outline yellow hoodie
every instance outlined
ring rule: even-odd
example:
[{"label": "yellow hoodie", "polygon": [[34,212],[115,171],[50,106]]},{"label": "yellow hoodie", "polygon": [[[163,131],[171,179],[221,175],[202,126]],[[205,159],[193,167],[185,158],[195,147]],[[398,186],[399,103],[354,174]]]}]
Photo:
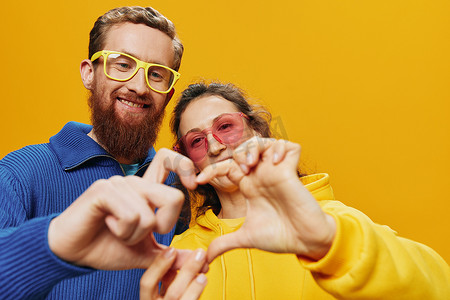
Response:
[{"label": "yellow hoodie", "polygon": [[[334,217],[337,223],[337,233],[331,249],[325,257],[316,262],[308,261],[293,254],[277,254],[254,249],[235,249],[224,254],[212,261],[208,275],[208,284],[200,299],[207,300],[253,299],[359,299],[440,299],[450,299],[450,267],[438,254],[428,247],[419,243],[399,237],[388,227],[373,223],[366,215],[335,200],[327,174],[316,174],[300,178],[302,182],[319,202],[324,211]],[[206,249],[214,238],[237,230],[242,224],[245,218],[230,220],[219,220],[210,209],[196,220],[196,224],[182,234],[175,237],[171,246],[182,249]]]}]

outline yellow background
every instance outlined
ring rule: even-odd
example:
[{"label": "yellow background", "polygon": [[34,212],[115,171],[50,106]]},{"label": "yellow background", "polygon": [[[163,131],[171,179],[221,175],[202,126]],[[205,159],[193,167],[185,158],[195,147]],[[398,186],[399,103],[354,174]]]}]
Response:
[{"label": "yellow background", "polygon": [[[0,157],[27,144],[47,142],[68,121],[90,122],[85,92],[79,76],[79,62],[87,56],[88,34],[96,18],[112,7],[126,5],[151,5],[174,21],[186,49],[181,68],[182,78],[177,87],[177,94],[189,83],[202,78],[235,82],[272,111],[277,131],[285,137],[302,145],[304,165],[309,172],[329,172],[337,199],[364,212],[377,222],[387,224],[404,236],[424,243],[434,248],[449,262],[450,258],[449,228],[450,136],[450,1],[383,0],[273,1],[166,1],[34,1],[7,1],[0,20],[1,40],[1,138]],[[156,148],[171,144],[167,119]]]}]

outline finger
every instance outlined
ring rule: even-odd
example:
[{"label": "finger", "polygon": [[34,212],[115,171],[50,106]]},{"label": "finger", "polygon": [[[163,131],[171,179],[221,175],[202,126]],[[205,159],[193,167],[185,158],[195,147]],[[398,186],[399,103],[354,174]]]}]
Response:
[{"label": "finger", "polygon": [[179,177],[181,181],[184,186],[190,189],[196,189],[195,176],[195,167],[192,161],[188,158],[178,153],[168,149],[163,148],[158,151],[146,172],[143,177],[151,182],[156,183],[163,183],[166,179],[170,171],[175,172]]},{"label": "finger", "polygon": [[207,251],[206,259],[208,263],[211,263],[215,258],[224,253],[230,250],[238,248],[247,248],[250,246],[246,244],[248,243],[243,242],[244,240],[242,236],[242,233],[239,229],[238,231],[221,236],[213,240],[210,244]]},{"label": "finger", "polygon": [[212,180],[212,179],[216,177],[225,176],[229,178],[231,182],[237,185],[243,177],[245,175],[242,170],[233,159],[227,159],[229,160],[222,161],[208,166],[197,176],[196,181],[199,184],[205,184]]},{"label": "finger", "polygon": [[164,167],[165,162],[164,162],[166,158],[174,158],[171,154],[169,149],[162,148],[156,153],[151,162],[148,168],[142,177],[153,183],[163,183],[166,179],[170,171]]},{"label": "finger", "polygon": [[172,267],[163,277],[161,281],[160,291],[160,295],[163,296],[165,295],[167,288],[172,282],[175,278],[177,274],[177,271],[173,269],[173,265]]},{"label": "finger", "polygon": [[233,158],[241,168],[245,174],[248,174],[249,170],[257,164],[260,158],[261,153],[262,153],[274,143],[275,139],[269,138],[262,138],[258,136],[255,136],[238,146],[233,152]]},{"label": "finger", "polygon": [[297,166],[299,162],[301,151],[301,147],[299,144],[295,143],[285,140],[279,140],[279,145],[283,144],[284,150],[284,154],[283,159],[280,159],[278,163],[282,162],[283,161],[289,160],[292,164],[293,165]]},{"label": "finger", "polygon": [[[177,256],[176,260],[173,265],[172,269],[177,270],[181,269],[185,264],[191,257],[191,256],[194,251],[192,250],[181,249],[177,249]],[[200,271],[202,273],[207,273],[209,270],[209,266],[206,262]]]},{"label": "finger", "polygon": [[200,274],[196,276],[195,280],[193,280],[182,297],[181,296],[181,300],[194,300],[198,299],[201,295],[206,286],[207,282],[207,278],[204,274]]},{"label": "finger", "polygon": [[133,176],[127,178],[116,176],[95,186],[95,192],[92,196],[97,200],[94,205],[96,208],[107,212],[105,222],[111,232],[118,238],[122,240],[127,244],[132,244],[136,243],[154,227],[156,220],[153,211],[148,205],[146,198],[141,195],[134,187],[131,183],[135,180]]},{"label": "finger", "polygon": [[280,140],[275,141],[272,146],[272,161],[275,165],[282,161],[285,157],[287,149],[286,145],[287,141],[283,140],[280,139]]},{"label": "finger", "polygon": [[[151,211],[147,214],[142,211],[140,212],[137,211],[133,214],[129,213],[125,216],[118,217],[111,215],[106,216],[105,222],[111,232],[118,238],[122,240],[125,244],[129,245],[133,245],[139,242],[150,233],[155,226],[156,221],[155,217]],[[130,207],[125,208],[130,210]]]},{"label": "finger", "polygon": [[151,230],[163,234],[169,232],[173,227],[178,219],[185,198],[183,193],[178,189],[159,183],[153,183],[149,184],[148,181],[138,177],[130,178],[130,183],[134,189],[140,193],[147,201],[147,206],[151,207],[153,213],[154,208],[158,208],[155,214],[155,220],[152,228],[143,228],[141,237],[146,234]]},{"label": "finger", "polygon": [[[164,234],[170,231],[177,221],[184,201],[184,194],[176,188],[170,187],[163,184],[154,183],[150,184],[147,181],[135,176],[128,176],[126,180],[129,188],[123,188],[115,197],[121,197],[123,201],[117,201],[118,205],[108,204],[116,214],[123,215],[121,219],[117,218],[107,218],[107,224],[111,225],[112,230],[116,231],[120,228],[127,231],[120,236],[129,244],[135,244],[147,236],[152,231]],[[159,208],[155,214],[154,208]]]},{"label": "finger", "polygon": [[174,248],[168,248],[160,252],[151,265],[146,271],[141,278],[140,283],[140,299],[155,299],[158,295],[159,283],[167,272],[169,271],[176,257],[176,252]]},{"label": "finger", "polygon": [[201,249],[198,249],[192,253],[180,269],[176,277],[167,289],[165,296],[169,299],[179,299],[187,289],[191,282],[195,279],[205,263],[206,259],[206,255],[205,251]]},{"label": "finger", "polygon": [[255,136],[240,144],[233,152],[233,158],[239,165],[248,166],[256,159],[252,158],[255,156],[254,153],[255,151],[251,153],[249,153],[250,150],[256,150],[260,147],[258,147],[257,137]]},{"label": "finger", "polygon": [[179,190],[163,185],[161,190],[159,192],[159,197],[152,197],[151,200],[155,203],[158,208],[155,214],[156,218],[156,225],[154,231],[163,234],[168,233],[173,227],[176,223],[179,217],[185,198],[184,194]]}]

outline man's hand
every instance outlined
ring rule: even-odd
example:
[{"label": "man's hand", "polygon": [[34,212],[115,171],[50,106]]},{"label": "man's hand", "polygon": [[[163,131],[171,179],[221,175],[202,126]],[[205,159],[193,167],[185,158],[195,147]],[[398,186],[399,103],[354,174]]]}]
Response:
[{"label": "man's hand", "polygon": [[205,168],[197,178],[198,184],[205,184],[217,176],[225,176],[237,186],[247,199],[247,216],[243,225],[238,231],[218,238],[211,243],[208,249],[208,261],[210,262],[217,256],[229,250],[236,248],[257,248],[268,251],[282,253],[293,253],[316,260],[324,256],[328,251],[334,238],[336,224],[332,217],[324,213],[314,198],[298,179],[297,170],[300,154],[300,145],[285,141],[255,137],[249,140],[234,150],[234,160],[223,161]]},{"label": "man's hand", "polygon": [[162,184],[171,170],[178,173],[183,183],[190,188],[196,188],[194,168],[190,160],[172,151],[166,149],[157,154],[143,178],[132,176],[114,176],[109,179],[96,181],[60,215],[51,221],[48,234],[49,247],[57,256],[66,261],[82,266],[87,266],[99,269],[115,270],[135,268],[147,268],[151,263],[156,255],[166,247],[156,243],[152,232],[168,233],[177,221],[184,199],[183,193],[176,189]]},{"label": "man's hand", "polygon": [[[180,191],[157,183],[151,183],[142,178],[133,176],[121,177],[117,176],[106,180],[100,180],[96,182],[89,188],[70,206],[50,223],[48,237],[50,249],[60,258],[74,264],[101,269],[111,269],[146,268],[151,262],[156,253],[160,252],[162,248],[155,241],[151,232],[166,233],[172,228],[178,217],[184,197]],[[159,210],[154,213],[155,207]]]},{"label": "man's hand", "polygon": [[168,175],[170,171],[176,173],[185,187],[192,190],[197,187],[195,171],[195,167],[192,161],[188,158],[174,151],[170,150],[166,148],[160,148],[153,159],[151,164],[146,172],[143,177],[146,178],[152,182],[156,182],[160,183],[164,182]]}]

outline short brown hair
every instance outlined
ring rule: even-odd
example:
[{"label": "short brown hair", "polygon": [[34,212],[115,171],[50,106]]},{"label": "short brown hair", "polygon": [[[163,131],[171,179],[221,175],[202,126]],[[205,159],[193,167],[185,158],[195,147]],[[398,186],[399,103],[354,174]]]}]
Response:
[{"label": "short brown hair", "polygon": [[103,49],[106,33],[112,26],[123,23],[128,22],[136,24],[144,24],[150,27],[157,29],[166,34],[172,39],[174,50],[174,65],[170,67],[177,71],[179,70],[184,49],[183,45],[176,35],[175,27],[173,23],[156,10],[150,7],[130,6],[132,7],[121,7],[110,10],[98,18],[90,32],[89,51],[89,58],[91,58],[93,54]]}]

